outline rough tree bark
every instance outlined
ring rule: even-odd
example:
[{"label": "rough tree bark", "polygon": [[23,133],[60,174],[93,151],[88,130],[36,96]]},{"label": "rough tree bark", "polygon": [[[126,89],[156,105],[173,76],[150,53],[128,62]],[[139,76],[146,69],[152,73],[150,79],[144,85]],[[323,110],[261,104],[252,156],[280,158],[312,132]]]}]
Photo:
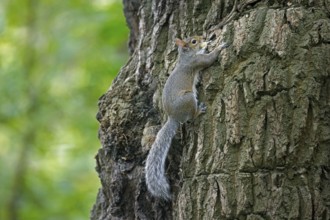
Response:
[{"label": "rough tree bark", "polygon": [[[198,0],[190,1],[170,0],[135,1],[127,8],[130,1],[125,1],[127,19],[132,32],[130,42],[133,53],[129,61],[121,70],[108,92],[100,98],[97,118],[100,123],[99,135],[102,146],[96,157],[97,169],[102,185],[91,213],[91,219],[263,219],[330,219],[330,18],[330,0],[273,0],[269,1],[257,0]],[[160,98],[163,86],[176,61],[177,53],[174,38],[202,34],[208,38],[227,42],[232,45],[220,54],[222,58],[211,67],[203,71],[199,92],[199,99],[208,105],[207,113],[193,122],[182,126],[171,146],[167,162],[167,175],[170,181],[174,199],[168,203],[152,198],[146,190],[144,175],[144,161],[157,131],[166,118],[163,111]]]}]

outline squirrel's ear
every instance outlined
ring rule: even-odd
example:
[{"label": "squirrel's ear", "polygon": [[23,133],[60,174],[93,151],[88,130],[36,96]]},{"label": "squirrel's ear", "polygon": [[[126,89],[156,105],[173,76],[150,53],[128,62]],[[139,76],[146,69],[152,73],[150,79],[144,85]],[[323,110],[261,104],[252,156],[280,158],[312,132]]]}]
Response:
[{"label": "squirrel's ear", "polygon": [[185,42],[182,40],[178,38],[176,38],[175,41],[176,45],[183,48],[184,47],[186,46],[186,42]]}]

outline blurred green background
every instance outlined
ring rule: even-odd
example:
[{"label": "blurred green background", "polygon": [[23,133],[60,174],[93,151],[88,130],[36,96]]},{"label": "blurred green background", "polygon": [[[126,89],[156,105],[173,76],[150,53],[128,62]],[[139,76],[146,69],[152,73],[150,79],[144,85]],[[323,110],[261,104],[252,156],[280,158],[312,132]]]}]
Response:
[{"label": "blurred green background", "polygon": [[88,219],[100,185],[95,169],[94,157],[100,145],[97,135],[98,123],[95,118],[98,98],[106,92],[115,76],[128,57],[126,44],[128,37],[128,31],[125,22],[121,0],[71,0],[67,1],[51,0],[0,0],[0,185],[0,219],[9,220],[22,219],[26,220],[71,219]]}]

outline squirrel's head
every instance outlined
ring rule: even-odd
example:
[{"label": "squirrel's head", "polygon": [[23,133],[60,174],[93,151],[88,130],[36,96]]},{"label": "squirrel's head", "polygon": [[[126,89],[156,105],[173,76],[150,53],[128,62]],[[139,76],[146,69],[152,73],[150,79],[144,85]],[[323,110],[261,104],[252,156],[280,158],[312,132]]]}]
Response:
[{"label": "squirrel's head", "polygon": [[177,38],[175,41],[175,42],[179,49],[178,48],[180,55],[181,53],[194,54],[202,54],[206,52],[206,47],[207,49],[208,42],[204,41],[202,36],[192,36],[194,37],[190,37],[183,40]]}]

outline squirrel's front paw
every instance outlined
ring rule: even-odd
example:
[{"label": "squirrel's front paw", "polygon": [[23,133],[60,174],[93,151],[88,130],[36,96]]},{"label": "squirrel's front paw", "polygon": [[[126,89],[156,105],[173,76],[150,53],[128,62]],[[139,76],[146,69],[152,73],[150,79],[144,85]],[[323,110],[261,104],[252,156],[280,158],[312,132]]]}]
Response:
[{"label": "squirrel's front paw", "polygon": [[218,47],[221,49],[223,49],[229,47],[229,44],[225,42],[223,43]]}]

